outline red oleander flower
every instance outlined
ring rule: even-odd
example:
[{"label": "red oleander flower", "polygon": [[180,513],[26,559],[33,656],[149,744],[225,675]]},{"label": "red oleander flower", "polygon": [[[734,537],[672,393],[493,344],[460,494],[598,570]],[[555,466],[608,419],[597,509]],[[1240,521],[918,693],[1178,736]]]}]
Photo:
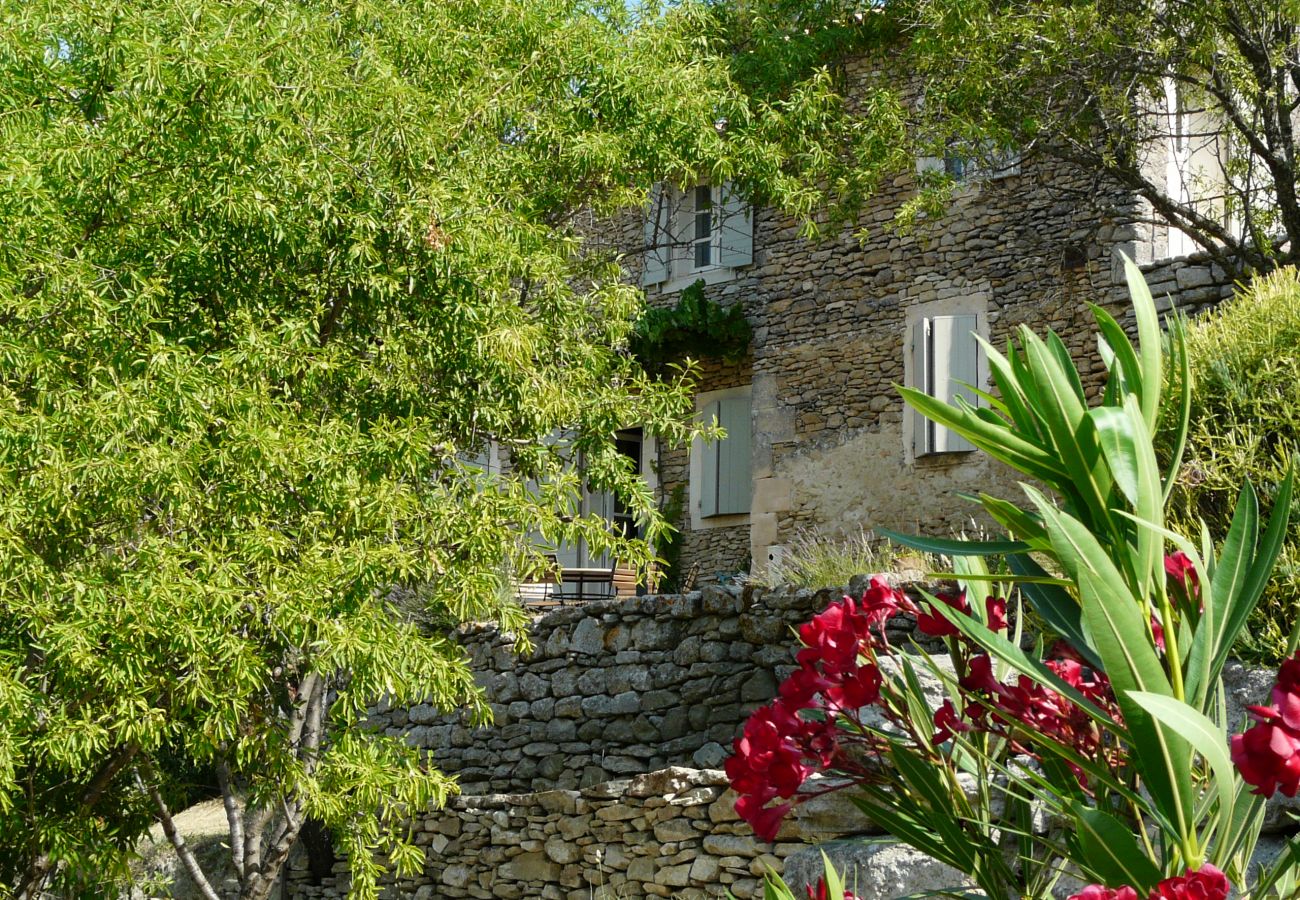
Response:
[{"label": "red oleander flower", "polygon": [[1072,896],[1067,900],[1138,900],[1136,890],[1129,886],[1124,886],[1117,889],[1108,888],[1100,885],[1089,885],[1080,892]]},{"label": "red oleander flower", "polygon": [[880,577],[871,577],[868,588],[861,597],[861,609],[871,627],[883,626],[889,619],[900,612],[915,612],[916,606],[903,592],[892,587]]},{"label": "red oleander flower", "polygon": [[1205,864],[1196,872],[1189,871],[1184,875],[1163,880],[1150,895],[1149,900],[1226,900],[1230,886],[1225,874],[1212,865]]},{"label": "red oleander flower", "polygon": [[1007,616],[1007,602],[1005,598],[990,597],[986,598],[987,627],[993,631],[1005,631],[1008,625]]},{"label": "red oleander flower", "polygon": [[[918,612],[916,616],[917,627],[923,634],[933,637],[945,637],[959,634],[958,629],[939,613],[932,610],[928,612]],[[970,615],[970,608],[963,593],[955,594],[941,593],[935,596],[937,600],[965,614]]]},{"label": "red oleander flower", "polygon": [[932,740],[935,745],[944,743],[953,737],[955,733],[966,733],[972,731],[972,726],[961,720],[952,701],[946,699],[935,713],[934,718],[935,733]]},{"label": "red oleander flower", "polygon": [[1199,576],[1190,558],[1180,550],[1166,556],[1164,562],[1166,574],[1171,583],[1187,598],[1195,598],[1199,596]]},{"label": "red oleander flower", "polygon": [[833,684],[824,691],[824,695],[832,711],[839,710],[855,710],[875,703],[879,698],[882,681],[879,669],[873,664],[868,664],[846,674],[838,684]]},{"label": "red oleander flower", "polygon": [[[809,900],[832,900],[829,895],[829,890],[825,882],[825,877],[819,878],[815,889],[810,885],[805,887]],[[843,900],[858,900],[855,894],[845,889],[843,896]]]},{"label": "red oleander flower", "polygon": [[1150,623],[1154,644],[1159,651],[1165,652],[1165,643],[1164,630],[1162,624],[1155,614],[1150,615]]},{"label": "red oleander flower", "polygon": [[1248,707],[1256,723],[1242,734],[1233,736],[1230,742],[1231,755],[1245,782],[1251,785],[1254,793],[1270,798],[1277,790],[1289,797],[1294,797],[1300,789],[1300,653],[1283,663],[1279,670],[1278,680],[1272,692],[1273,705]]},{"label": "red oleander flower", "polygon": [[1244,781],[1252,786],[1252,792],[1269,798],[1279,790],[1288,797],[1294,797],[1300,789],[1300,734],[1288,727],[1274,707],[1251,707],[1251,715],[1259,721],[1243,734],[1232,736],[1230,743],[1232,760],[1239,770]]},{"label": "red oleander flower", "polygon": [[849,597],[844,597],[800,627],[799,632],[804,648],[797,654],[797,660],[802,667],[819,662],[825,675],[832,676],[856,666],[863,641],[870,641],[868,618],[858,613],[855,602]]},{"label": "red oleander flower", "polygon": [[797,740],[805,724],[778,703],[757,709],[746,722],[742,735],[733,744],[734,754],[726,762],[725,767],[733,789],[739,794],[761,795],[763,802],[776,796],[788,798],[794,795],[811,770],[804,763],[804,752]]},{"label": "red oleander flower", "polygon": [[753,795],[743,795],[736,800],[735,808],[738,815],[747,822],[760,839],[770,842],[775,840],[784,816],[793,808],[793,804],[785,803],[770,807],[766,807]]}]

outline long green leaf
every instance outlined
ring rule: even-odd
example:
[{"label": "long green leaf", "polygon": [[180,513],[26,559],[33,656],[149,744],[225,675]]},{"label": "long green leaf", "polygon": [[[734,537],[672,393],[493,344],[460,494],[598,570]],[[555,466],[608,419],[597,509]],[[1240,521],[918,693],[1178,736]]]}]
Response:
[{"label": "long green leaf", "polygon": [[1263,593],[1285,540],[1290,517],[1296,462],[1293,458],[1275,496],[1269,522],[1252,561],[1248,567],[1246,578],[1237,597],[1225,614],[1227,620],[1211,666],[1212,673],[1221,672],[1232,648]]},{"label": "long green leaf", "polygon": [[1228,625],[1230,613],[1237,601],[1254,560],[1256,542],[1258,535],[1258,502],[1252,486],[1248,481],[1240,492],[1230,527],[1209,584],[1201,589],[1202,611],[1188,656],[1187,690],[1198,708],[1203,710],[1212,684],[1212,665]]},{"label": "long green leaf", "polygon": [[1086,407],[1073,391],[1069,377],[1043,342],[1027,329],[1023,329],[1022,341],[1039,396],[1036,411],[1041,415],[1066,476],[1065,481],[1047,482],[1066,496],[1077,498],[1082,507],[1079,511],[1101,528],[1110,522],[1106,514],[1106,499],[1111,487],[1110,478],[1093,428],[1086,418]]},{"label": "long green leaf", "polygon": [[1032,442],[1041,442],[1042,436],[1038,429],[1037,419],[1029,407],[1022,386],[1017,380],[1010,363],[998,350],[978,335],[974,335],[983,348],[993,381],[1012,421],[1021,435]]},{"label": "long green leaf", "polygon": [[1115,482],[1126,499],[1135,507],[1141,502],[1138,463],[1138,453],[1136,446],[1139,436],[1134,434],[1129,416],[1123,408],[1107,407],[1097,407],[1089,410],[1088,415],[1092,420],[1098,436],[1098,441]]},{"label": "long green leaf", "polygon": [[[1060,586],[1036,582],[1029,582],[1020,584],[1020,590],[1046,624],[1077,651],[1096,669],[1104,671],[1102,660],[1088,641],[1082,627],[1080,606],[1076,598]],[[1008,567],[1017,575],[1032,576],[1047,575],[1046,571],[1028,555],[1012,555],[1007,558]]]},{"label": "long green leaf", "polygon": [[1142,896],[1151,891],[1161,879],[1161,872],[1139,846],[1131,828],[1100,809],[1089,807],[1075,801],[1070,803],[1076,830],[1075,836],[1080,846],[1082,859],[1103,884],[1109,887],[1132,886]]},{"label": "long green leaf", "polygon": [[[1221,834],[1230,828],[1234,817],[1235,793],[1237,782],[1237,772],[1229,757],[1227,735],[1203,714],[1186,703],[1169,696],[1141,691],[1129,691],[1129,697],[1160,722],[1178,732],[1202,757],[1210,765],[1219,802],[1218,814]],[[1219,843],[1226,852],[1231,848],[1221,839]],[[1215,860],[1220,864],[1226,860]]]},{"label": "long green leaf", "polygon": [[1168,320],[1168,340],[1173,369],[1178,373],[1178,404],[1173,436],[1171,442],[1172,448],[1164,484],[1163,497],[1166,505],[1177,481],[1177,477],[1186,449],[1190,422],[1192,399],[1192,378],[1186,344],[1186,321],[1182,313],[1177,313]]},{"label": "long green leaf", "polygon": [[998,555],[1012,553],[1022,553],[1029,549],[1028,545],[1019,541],[968,541],[952,539],[934,538],[921,535],[910,535],[883,528],[877,528],[876,533],[896,544],[921,551],[954,557]]},{"label": "long green leaf", "polygon": [[1126,695],[1133,690],[1172,695],[1172,689],[1152,643],[1143,603],[1132,595],[1129,588],[1102,546],[1080,521],[1055,509],[1041,494],[1031,489],[1030,494],[1044,519],[1063,566],[1074,575],[1079,587],[1085,629],[1102,659],[1133,740],[1131,746],[1142,763],[1151,797],[1178,831],[1170,836],[1182,841],[1192,836],[1194,799],[1190,776],[1190,749],[1185,740],[1152,717]]},{"label": "long green leaf", "polygon": [[1089,305],[1102,339],[1113,354],[1112,377],[1123,393],[1134,393],[1140,395],[1142,376],[1138,359],[1127,334],[1115,318],[1103,308],[1094,304]]},{"label": "long green leaf", "polygon": [[1144,419],[1150,432],[1155,433],[1159,417],[1161,389],[1164,377],[1161,350],[1161,334],[1156,307],[1148,286],[1140,270],[1127,255],[1123,255],[1126,279],[1134,310],[1137,327],[1137,349],[1142,377],[1141,386],[1133,385],[1137,390]]},{"label": "long green leaf", "polygon": [[1049,483],[1055,483],[1066,473],[1054,456],[1043,448],[1032,444],[1016,435],[1005,424],[997,425],[981,420],[973,411],[963,410],[911,388],[898,387],[899,392],[908,403],[928,418],[954,431],[994,458],[1026,474]]}]

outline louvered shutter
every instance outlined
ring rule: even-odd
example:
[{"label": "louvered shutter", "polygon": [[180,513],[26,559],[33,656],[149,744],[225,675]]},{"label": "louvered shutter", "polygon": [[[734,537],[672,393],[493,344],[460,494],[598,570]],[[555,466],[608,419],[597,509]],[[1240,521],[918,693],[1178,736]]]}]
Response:
[{"label": "louvered shutter", "polygon": [[671,248],[671,236],[670,232],[671,210],[662,185],[656,184],[650,191],[650,203],[644,223],[644,252],[641,285],[647,287],[664,282],[668,277]]},{"label": "louvered shutter", "polygon": [[721,218],[718,225],[720,229],[719,240],[719,265],[726,267],[749,266],[753,260],[753,232],[752,209],[739,195],[731,191],[730,187],[724,186],[722,190]]},{"label": "louvered shutter", "polygon": [[[718,468],[719,458],[718,451],[719,443],[710,443],[698,442],[702,456],[701,477],[698,497],[700,517],[714,516],[718,514]],[[720,423],[720,403],[715,401],[705,408],[703,417],[706,424]]]},{"label": "louvered shutter", "polygon": [[751,401],[749,396],[724,399],[719,402],[719,422],[727,432],[727,437],[716,445],[718,456],[717,493],[717,515],[749,513],[752,488],[751,465]]},{"label": "louvered shutter", "polygon": [[[972,315],[934,317],[930,322],[930,338],[928,350],[931,360],[932,381],[926,392],[950,405],[959,397],[963,397],[972,405],[978,405],[978,397],[970,388],[978,385],[978,344],[974,336],[977,326],[977,318]],[[974,446],[960,436],[941,426],[933,425],[931,452],[954,452],[975,450]]]},{"label": "louvered shutter", "polygon": [[[930,334],[930,319],[921,319],[912,328],[912,341],[913,383],[918,389],[927,394],[933,394],[929,332]],[[932,452],[931,431],[933,423],[917,410],[909,407],[909,412],[913,417],[913,453],[916,458]]]}]

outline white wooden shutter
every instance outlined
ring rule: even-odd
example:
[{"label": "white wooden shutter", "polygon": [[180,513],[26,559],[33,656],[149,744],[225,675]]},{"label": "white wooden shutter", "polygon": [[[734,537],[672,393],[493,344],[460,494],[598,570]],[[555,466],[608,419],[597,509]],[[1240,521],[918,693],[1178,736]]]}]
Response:
[{"label": "white wooden shutter", "polygon": [[749,396],[726,398],[719,402],[719,422],[727,432],[727,437],[716,445],[718,454],[717,500],[717,515],[749,513],[752,488],[751,465],[751,400]]},{"label": "white wooden shutter", "polygon": [[[922,319],[913,326],[911,347],[913,370],[913,385],[926,394],[933,394],[930,346],[930,319]],[[913,455],[919,457],[933,452],[931,434],[933,423],[919,411],[908,407],[913,419]]]},{"label": "white wooden shutter", "polygon": [[[978,405],[978,399],[970,387],[978,385],[978,344],[973,334],[977,328],[977,317],[972,315],[934,317],[931,321],[929,348],[931,363],[932,380],[927,392],[946,403],[954,403],[957,397],[963,397],[972,405]],[[951,452],[975,450],[974,446],[958,435],[939,425],[933,425],[932,452]]]},{"label": "white wooden shutter", "polygon": [[670,232],[671,212],[663,186],[657,183],[650,191],[650,204],[644,224],[644,245],[643,268],[641,284],[646,287],[664,282],[668,278],[671,247],[671,236]]},{"label": "white wooden shutter", "polygon": [[[705,517],[718,515],[718,494],[719,464],[718,443],[711,443],[698,442],[702,457],[700,470],[701,478],[698,497],[700,516]],[[720,423],[720,403],[715,401],[705,408],[703,417],[706,424]]]},{"label": "white wooden shutter", "polygon": [[733,192],[729,186],[724,186],[721,190],[723,195],[719,223],[719,265],[726,267],[749,266],[753,261],[753,232],[752,209],[739,195]]}]

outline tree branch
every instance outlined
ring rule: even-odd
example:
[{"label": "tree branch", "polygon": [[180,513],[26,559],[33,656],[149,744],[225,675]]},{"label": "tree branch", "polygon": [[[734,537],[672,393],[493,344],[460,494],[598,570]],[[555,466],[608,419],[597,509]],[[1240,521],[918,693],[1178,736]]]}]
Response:
[{"label": "tree branch", "polygon": [[155,807],[164,833],[190,877],[206,900],[221,900],[211,885],[189,846],[177,829],[166,803],[155,782],[152,766],[145,760],[141,764],[148,776],[147,782],[142,776],[139,767],[134,771],[135,779],[141,790],[148,794]]},{"label": "tree branch", "polygon": [[232,864],[241,887],[245,880],[244,834],[242,813],[236,797],[234,780],[227,761],[221,758],[215,765],[230,834],[230,851]]}]

